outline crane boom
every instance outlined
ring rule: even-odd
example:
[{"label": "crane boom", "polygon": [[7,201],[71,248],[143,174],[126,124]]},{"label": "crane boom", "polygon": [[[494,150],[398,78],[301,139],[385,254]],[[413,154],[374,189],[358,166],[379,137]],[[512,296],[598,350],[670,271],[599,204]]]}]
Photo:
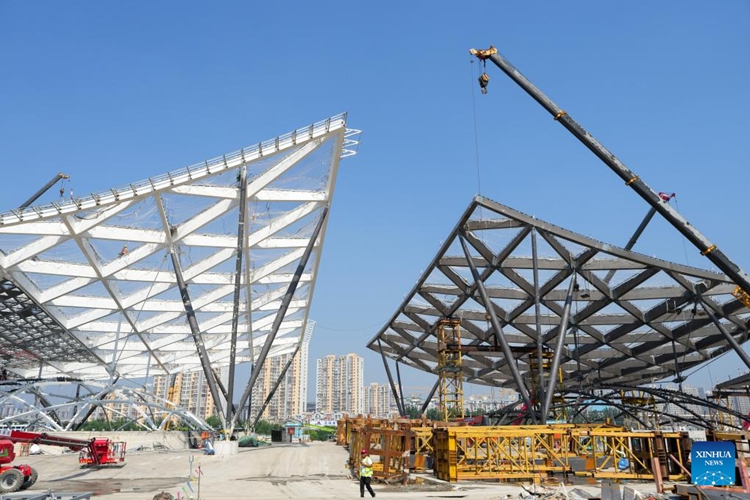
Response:
[{"label": "crane boom", "polygon": [[48,435],[50,434],[4,429],[0,429],[0,444],[3,440],[15,443],[28,443],[52,446],[66,447],[74,451],[80,451],[79,460],[80,464],[98,466],[116,464],[124,462],[126,447],[125,442],[114,442],[106,438],[77,439],[70,437]]},{"label": "crane boom", "polygon": [[24,443],[66,447],[74,451],[79,451],[79,463],[85,466],[123,465],[126,448],[126,442],[114,442],[107,438],[78,439],[65,436],[54,436],[44,433],[21,431],[4,428],[0,430],[0,496],[20,490],[27,489],[34,485],[38,478],[38,473],[35,468],[27,464],[11,464],[16,457],[14,449],[14,443]]},{"label": "crane boom", "polygon": [[68,179],[69,175],[59,172],[61,173],[56,174],[53,178],[19,207],[21,209],[27,208],[30,205],[35,201],[56,183],[60,180]]},{"label": "crane boom", "polygon": [[691,242],[698,248],[701,254],[707,258],[737,284],[739,289],[734,295],[746,305],[750,306],[742,297],[750,298],[750,277],[670,205],[665,201],[638,176],[634,173],[563,110],[559,107],[513,66],[507,59],[497,52],[496,48],[492,46],[485,50],[471,49],[471,53],[483,61],[489,59],[544,108],[571,133],[619,176],[630,187]]},{"label": "crane boom", "polygon": [[52,436],[45,433],[40,433],[12,430],[3,430],[0,433],[0,437],[11,441],[15,443],[28,443],[44,445],[67,447],[74,451],[79,451],[88,446],[94,440],[87,440],[64,437]]}]

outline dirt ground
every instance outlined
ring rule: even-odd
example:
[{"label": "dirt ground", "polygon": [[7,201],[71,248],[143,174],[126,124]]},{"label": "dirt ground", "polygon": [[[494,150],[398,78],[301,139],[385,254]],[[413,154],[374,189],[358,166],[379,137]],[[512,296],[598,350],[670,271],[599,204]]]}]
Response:
[{"label": "dirt ground", "polygon": [[[149,500],[162,491],[170,492],[174,497],[211,500],[246,498],[331,500],[357,498],[359,494],[358,482],[352,478],[345,464],[349,454],[344,448],[328,442],[314,442],[307,444],[276,444],[254,448],[241,448],[239,454],[231,456],[205,456],[199,451],[132,452],[127,454],[125,467],[92,469],[81,469],[75,453],[60,455],[45,455],[17,458],[15,463],[28,463],[37,469],[40,478],[30,491],[79,492],[92,492],[100,500]],[[521,486],[514,484],[467,482],[447,484],[424,474],[419,485],[388,485],[376,482],[373,486],[378,498],[401,500],[420,498],[462,498],[482,500],[503,500],[525,496]],[[590,497],[599,496],[599,486],[584,488]],[[195,476],[200,466],[200,484]],[[570,500],[583,500],[574,496]]]}]

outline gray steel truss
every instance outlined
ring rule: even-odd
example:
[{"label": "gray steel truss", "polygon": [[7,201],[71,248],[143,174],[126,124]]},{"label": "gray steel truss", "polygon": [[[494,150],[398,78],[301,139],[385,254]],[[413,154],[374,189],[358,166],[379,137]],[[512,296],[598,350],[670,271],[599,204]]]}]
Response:
[{"label": "gray steel truss", "polygon": [[[678,390],[663,387],[633,386],[606,384],[596,388],[586,388],[582,387],[570,389],[563,401],[557,403],[551,408],[558,414],[565,414],[567,422],[588,422],[587,409],[601,410],[606,407],[616,409],[615,419],[628,418],[632,426],[643,428],[665,427],[678,428],[687,425],[708,430],[741,429],[745,423],[750,423],[750,417],[721,403],[720,398],[704,398]],[[505,425],[530,421],[529,413],[518,401],[488,414],[493,425]],[[631,397],[636,392],[642,401],[649,400],[649,404],[634,404]]]},{"label": "gray steel truss", "polygon": [[[460,318],[464,345],[468,347],[461,359],[466,382],[514,388],[522,392],[531,384],[530,367],[540,338],[544,350],[554,354],[554,363],[563,371],[563,391],[576,390],[581,386],[596,387],[609,383],[639,385],[667,379],[681,381],[686,371],[734,349],[725,336],[730,335],[738,346],[748,339],[750,311],[730,294],[736,286],[723,274],[673,263],[597,241],[527,215],[478,195],[471,203],[439,251],[391,319],[368,343],[369,348],[417,369],[435,373],[438,360],[436,325],[441,318]],[[533,233],[538,234],[536,251],[532,251]],[[512,356],[502,355],[506,343]],[[544,398],[542,389],[533,397]],[[461,247],[462,239],[467,246],[466,254]],[[566,323],[566,298],[569,302]],[[471,275],[474,267],[478,280]]]}]

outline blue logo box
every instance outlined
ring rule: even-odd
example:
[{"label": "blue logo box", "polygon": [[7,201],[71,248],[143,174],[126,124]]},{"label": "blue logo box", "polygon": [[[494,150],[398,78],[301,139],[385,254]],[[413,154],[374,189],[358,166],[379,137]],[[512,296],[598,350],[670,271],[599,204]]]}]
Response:
[{"label": "blue logo box", "polygon": [[703,486],[729,486],[735,484],[735,467],[736,451],[734,442],[722,441],[699,441],[692,444],[691,455],[691,474],[692,484]]}]

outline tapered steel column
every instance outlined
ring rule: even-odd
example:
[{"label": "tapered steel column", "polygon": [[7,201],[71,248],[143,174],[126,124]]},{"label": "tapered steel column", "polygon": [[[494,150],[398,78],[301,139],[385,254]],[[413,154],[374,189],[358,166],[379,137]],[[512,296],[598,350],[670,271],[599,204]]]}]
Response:
[{"label": "tapered steel column", "polygon": [[402,383],[401,379],[400,372],[399,362],[397,360],[395,363],[398,386],[399,392],[401,399],[401,406],[404,410],[405,411],[406,409]]},{"label": "tapered steel column", "polygon": [[555,390],[555,383],[564,345],[565,336],[568,328],[571,305],[576,283],[576,273],[571,274],[571,280],[567,294],[562,317],[559,328],[557,341],[555,346],[554,355],[550,371],[550,375],[546,392],[544,398],[542,413],[542,423],[545,423]]},{"label": "tapered steel column", "polygon": [[400,416],[405,416],[405,408],[402,407],[402,403],[399,397],[398,392],[391,373],[390,368],[387,362],[382,346],[380,339],[378,339],[378,346],[384,365],[386,372],[387,377],[393,394],[396,401],[398,411]]},{"label": "tapered steel column", "polygon": [[424,402],[420,411],[420,415],[425,413],[428,407],[430,402],[438,388],[440,383],[440,379],[438,379],[430,392],[426,398]]},{"label": "tapered steel column", "polygon": [[484,285],[474,264],[473,259],[468,249],[462,234],[459,234],[459,240],[464,252],[474,280],[486,310],[490,317],[491,322],[496,340],[500,345],[514,380],[518,387],[519,392],[531,415],[535,424],[537,422],[537,418],[529,396],[528,390],[525,385],[516,365],[516,361],[508,344],[505,338],[492,303],[488,297]]},{"label": "tapered steel column", "polygon": [[217,411],[225,428],[227,423],[223,413],[219,390],[218,390],[213,372],[210,365],[210,359],[206,350],[188,291],[187,287],[184,281],[178,257],[174,248],[170,248],[170,252],[177,283],[186,313],[191,332],[203,370],[205,378],[212,396]]},{"label": "tapered steel column", "polygon": [[247,206],[247,181],[246,176],[247,168],[244,164],[240,170],[239,188],[240,194],[236,261],[234,294],[233,301],[233,310],[231,330],[230,350],[227,395],[226,422],[233,422],[234,418],[234,408],[233,404],[237,337],[238,331],[239,309],[242,279],[243,250],[245,239],[245,231]]},{"label": "tapered steel column", "polygon": [[710,307],[707,306],[702,298],[700,298],[701,305],[716,326],[725,337],[727,341],[734,350],[739,356],[750,370],[750,357],[725,327],[721,324],[714,314]]},{"label": "tapered steel column", "polygon": [[262,405],[260,409],[253,422],[252,427],[254,428],[257,424],[266,408],[274,396],[285,376],[290,366],[298,352],[301,344],[298,345],[294,352],[285,365],[271,390]]},{"label": "tapered steel column", "polygon": [[[117,329],[115,333],[115,340],[111,363],[109,371],[110,375],[109,384],[111,385],[113,382],[117,368],[119,341],[121,330],[122,323],[123,319],[122,314],[119,319]],[[151,357],[149,352],[149,361]]]},{"label": "tapered steel column", "polygon": [[[630,239],[627,243],[624,248],[626,250],[631,250],[655,214],[656,213],[656,209],[652,207],[646,215]],[[616,272],[616,270],[614,269],[609,271],[603,280],[603,282],[608,284]]]},{"label": "tapered steel column", "polygon": [[[536,389],[537,393],[534,396],[536,400],[541,402],[544,398],[544,375],[543,366],[544,362],[543,351],[543,334],[541,330],[540,315],[541,317],[540,304],[540,299],[538,264],[537,241],[537,232],[536,228],[532,228],[531,235],[533,276],[534,282],[534,293],[535,325],[537,336],[537,352],[538,374],[537,372],[538,381]],[[541,424],[546,423],[546,414],[542,411],[541,418]]]},{"label": "tapered steel column", "polygon": [[[252,390],[274,341],[280,327],[293,297],[308,260],[315,246],[316,241],[326,219],[328,211],[328,207],[324,207],[319,220],[311,236],[308,244],[301,258],[277,313],[268,336],[263,346],[259,355],[258,361],[254,364],[249,381],[238,405],[238,408],[243,408],[251,394]],[[236,423],[238,414],[235,412],[232,423],[232,427]]]}]

